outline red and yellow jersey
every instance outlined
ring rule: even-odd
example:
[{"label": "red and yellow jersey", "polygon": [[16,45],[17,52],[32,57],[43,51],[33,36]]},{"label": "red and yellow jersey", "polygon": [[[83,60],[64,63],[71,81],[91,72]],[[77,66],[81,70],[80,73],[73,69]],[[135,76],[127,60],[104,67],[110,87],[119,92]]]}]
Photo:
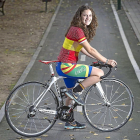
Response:
[{"label": "red and yellow jersey", "polygon": [[82,47],[83,46],[79,44],[84,43],[82,42],[86,41],[86,38],[82,29],[81,28],[72,26],[69,30],[66,36],[62,47],[60,53],[58,57],[58,60],[64,63],[77,63],[78,59],[78,55]]}]

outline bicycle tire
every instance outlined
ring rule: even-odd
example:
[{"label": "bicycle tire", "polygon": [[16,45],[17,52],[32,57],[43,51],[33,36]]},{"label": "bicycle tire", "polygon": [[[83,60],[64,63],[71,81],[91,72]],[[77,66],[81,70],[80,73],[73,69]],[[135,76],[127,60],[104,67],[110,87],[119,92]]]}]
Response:
[{"label": "bicycle tire", "polygon": [[58,101],[56,96],[51,89],[47,92],[37,107],[37,110],[35,111],[35,115],[31,115],[30,113],[33,109],[33,103],[41,93],[47,89],[47,88],[44,84],[37,82],[28,82],[20,85],[14,89],[13,90],[10,94],[6,101],[5,108],[5,113],[6,119],[10,127],[17,133],[23,136],[28,137],[36,137],[50,130],[56,121],[55,116],[57,115],[53,114],[48,114],[41,111],[42,109],[47,110],[52,110],[56,111],[56,110],[58,106]]},{"label": "bicycle tire", "polygon": [[101,131],[108,132],[114,131],[120,128],[126,124],[130,118],[132,114],[133,111],[134,101],[132,93],[128,86],[123,82],[117,79],[107,78],[105,79],[104,79],[100,82],[104,91],[105,95],[108,100],[110,104],[108,105],[103,102],[103,100],[100,95],[96,86],[96,85],[91,86],[87,92],[85,93],[84,100],[85,104],[83,107],[83,114],[89,124],[94,128]]}]

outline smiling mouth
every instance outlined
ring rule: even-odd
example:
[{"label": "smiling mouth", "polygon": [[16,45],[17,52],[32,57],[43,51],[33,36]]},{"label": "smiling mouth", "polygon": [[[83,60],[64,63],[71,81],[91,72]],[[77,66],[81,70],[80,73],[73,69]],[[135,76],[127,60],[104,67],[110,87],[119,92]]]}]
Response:
[{"label": "smiling mouth", "polygon": [[89,20],[85,20],[85,22],[92,22]]}]

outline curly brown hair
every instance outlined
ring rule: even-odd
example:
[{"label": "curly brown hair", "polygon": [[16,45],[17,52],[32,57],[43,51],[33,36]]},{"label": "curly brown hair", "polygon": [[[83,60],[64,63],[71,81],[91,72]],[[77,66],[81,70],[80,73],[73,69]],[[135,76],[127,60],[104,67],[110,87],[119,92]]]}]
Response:
[{"label": "curly brown hair", "polygon": [[[86,5],[82,5],[77,11],[74,16],[70,26],[68,30],[67,31],[65,36],[66,36],[71,26],[73,26],[78,27],[82,29],[86,37],[89,42],[92,40],[96,33],[96,29],[98,25],[97,18],[92,8]],[[85,27],[86,26],[82,23],[81,16],[81,15],[84,10],[91,10],[92,14],[92,20],[90,24],[91,25],[89,25]]]}]

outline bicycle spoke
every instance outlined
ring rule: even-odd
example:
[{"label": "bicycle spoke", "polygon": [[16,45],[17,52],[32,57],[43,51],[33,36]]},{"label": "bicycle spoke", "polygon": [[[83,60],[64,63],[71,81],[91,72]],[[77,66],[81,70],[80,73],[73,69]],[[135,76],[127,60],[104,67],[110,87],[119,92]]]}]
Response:
[{"label": "bicycle spoke", "polygon": [[12,116],[20,114],[26,111],[21,111],[23,112],[19,112],[11,115],[14,115]]},{"label": "bicycle spoke", "polygon": [[18,110],[25,110],[23,109],[19,109],[15,108],[11,108],[9,109]]},{"label": "bicycle spoke", "polygon": [[29,103],[29,93],[28,88],[27,86],[27,91],[28,101]]},{"label": "bicycle spoke", "polygon": [[106,108],[104,120],[103,125],[105,124],[106,116],[107,108]]},{"label": "bicycle spoke", "polygon": [[41,86],[38,93],[38,97],[40,95],[41,91]]},{"label": "bicycle spoke", "polygon": [[40,125],[41,123],[42,128],[45,128],[42,123],[38,117],[38,113],[36,116],[37,116],[39,123]]},{"label": "bicycle spoke", "polygon": [[[127,123],[132,113],[133,109],[133,97],[131,92],[127,86],[122,82],[120,80],[112,79],[103,79],[101,83],[101,89],[102,90],[103,90],[105,95],[104,95],[107,101],[108,102],[104,102],[104,100],[98,96],[100,93],[99,89],[94,88],[94,86],[90,88],[86,93],[84,98],[85,102],[85,106],[83,106],[84,115],[87,120],[91,126],[99,130],[104,131],[110,132],[111,131],[116,130],[120,128]],[[92,93],[89,94],[88,95],[90,89],[90,92]]]},{"label": "bicycle spoke", "polygon": [[132,105],[111,105],[114,107],[115,106],[124,107],[128,107],[129,106],[130,107]]},{"label": "bicycle spoke", "polygon": [[98,109],[92,110],[91,111],[93,112],[101,109],[105,107],[103,107]]},{"label": "bicycle spoke", "polygon": [[96,99],[90,98],[93,100],[98,102],[98,103],[102,102],[103,104],[103,101],[100,101]]},{"label": "bicycle spoke", "polygon": [[16,96],[25,103],[28,104],[27,102],[26,102],[17,95]]},{"label": "bicycle spoke", "polygon": [[98,123],[104,115],[104,113],[103,113],[97,122],[97,125]]},{"label": "bicycle spoke", "polygon": [[47,108],[47,107],[57,112],[56,109],[58,105],[58,102],[55,94],[50,88],[49,90],[44,88],[45,86],[42,84],[38,82],[29,82],[19,86],[13,90],[7,101],[6,106],[7,111],[6,114],[6,118],[12,129],[18,133],[18,134],[29,137],[38,136],[46,132],[53,126],[56,121],[55,116],[55,114],[48,114],[41,112],[38,111],[38,107],[34,112],[35,106],[32,102],[36,102],[42,110]]},{"label": "bicycle spoke", "polygon": [[120,84],[119,86],[115,92],[114,93],[112,97],[111,98],[110,103],[112,99],[115,95],[121,86]]},{"label": "bicycle spoke", "polygon": [[36,132],[38,132],[36,125],[34,121],[34,120],[33,118],[34,127],[35,125]]},{"label": "bicycle spoke", "polygon": [[127,112],[118,108],[114,107],[115,109],[119,110],[128,114],[130,112]]},{"label": "bicycle spoke", "polygon": [[125,98],[114,102],[113,100],[112,104],[115,103],[123,101],[129,98]]},{"label": "bicycle spoke", "polygon": [[24,133],[25,131],[25,130],[28,124],[29,120],[29,118],[24,128]]},{"label": "bicycle spoke", "polygon": [[95,114],[91,119],[95,118],[101,111],[100,109],[100,111],[95,113]]},{"label": "bicycle spoke", "polygon": [[14,120],[16,121],[25,113],[27,112],[25,112],[23,113]]},{"label": "bicycle spoke", "polygon": [[16,102],[14,103],[16,104],[25,108],[27,107]]},{"label": "bicycle spoke", "polygon": [[35,90],[35,86],[34,84],[33,93],[33,100],[32,105],[34,102],[34,94]]},{"label": "bicycle spoke", "polygon": [[109,99],[110,103],[111,101],[112,94],[114,87],[114,81],[111,89],[110,101]]},{"label": "bicycle spoke", "polygon": [[114,115],[113,117],[113,114],[111,110],[112,109],[109,109],[111,113],[113,119],[114,119],[117,124],[118,124],[116,119]]},{"label": "bicycle spoke", "polygon": [[114,112],[123,119],[123,117],[114,109],[112,108],[114,107],[111,107]]},{"label": "bicycle spoke", "polygon": [[30,104],[27,99],[23,92],[21,91],[23,95],[28,103],[29,104]]},{"label": "bicycle spoke", "polygon": [[122,96],[126,91],[125,91],[112,102],[114,102]]}]

